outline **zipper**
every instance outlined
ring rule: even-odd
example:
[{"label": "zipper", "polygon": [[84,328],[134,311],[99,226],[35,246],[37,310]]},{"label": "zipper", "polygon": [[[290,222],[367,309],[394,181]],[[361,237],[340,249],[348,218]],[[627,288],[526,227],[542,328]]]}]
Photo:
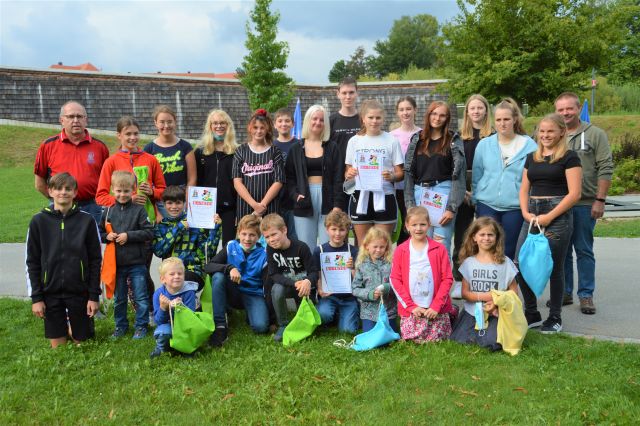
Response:
[{"label": "zipper", "polygon": [[80,260],[81,277],[82,281],[84,281],[84,269],[82,260]]},{"label": "zipper", "polygon": [[[61,237],[60,252],[63,253],[64,243],[64,217],[63,215],[61,222]],[[64,289],[64,282],[65,272],[64,267],[65,263],[61,261],[62,265],[62,271],[61,277],[62,289]]]}]

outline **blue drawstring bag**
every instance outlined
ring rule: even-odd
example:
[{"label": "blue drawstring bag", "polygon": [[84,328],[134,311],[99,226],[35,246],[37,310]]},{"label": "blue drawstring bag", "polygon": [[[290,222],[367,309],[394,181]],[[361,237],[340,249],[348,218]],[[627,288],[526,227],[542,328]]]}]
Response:
[{"label": "blue drawstring bag", "polygon": [[518,255],[519,269],[529,288],[535,293],[537,297],[541,296],[550,277],[553,267],[553,261],[550,248],[549,243],[536,218],[535,221],[540,233],[532,235],[531,230],[534,221],[532,220],[529,225],[528,234],[525,241],[521,247]]},{"label": "blue drawstring bag", "polygon": [[393,330],[390,325],[387,311],[381,299],[377,322],[375,326],[370,330],[364,333],[357,335],[351,345],[351,349],[358,351],[365,351],[386,345],[396,340],[400,340],[400,335]]}]

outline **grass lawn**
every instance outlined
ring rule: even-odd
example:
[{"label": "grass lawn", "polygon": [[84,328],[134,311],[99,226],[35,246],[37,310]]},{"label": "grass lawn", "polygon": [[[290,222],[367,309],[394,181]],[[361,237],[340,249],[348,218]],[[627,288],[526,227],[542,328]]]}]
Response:
[{"label": "grass lawn", "polygon": [[594,236],[599,237],[626,238],[640,238],[640,218],[607,218],[598,221],[594,232]]},{"label": "grass lawn", "polygon": [[153,361],[147,357],[154,345],[152,336],[136,343],[128,337],[116,343],[109,338],[113,325],[112,318],[97,322],[97,340],[79,346],[69,345],[54,351],[48,348],[41,321],[30,314],[29,302],[0,298],[0,424],[102,424],[111,421],[127,424],[458,424],[465,422],[481,424],[632,424],[640,417],[640,345],[593,341],[560,335],[547,337],[533,331],[526,338],[524,351],[515,357],[449,342],[420,346],[400,341],[385,349],[362,353],[334,347],[333,341],[344,336],[332,331],[316,331],[316,336],[288,350],[273,342],[270,336],[253,336],[238,312],[232,316],[232,334],[223,349],[203,350],[192,359],[165,355]]}]

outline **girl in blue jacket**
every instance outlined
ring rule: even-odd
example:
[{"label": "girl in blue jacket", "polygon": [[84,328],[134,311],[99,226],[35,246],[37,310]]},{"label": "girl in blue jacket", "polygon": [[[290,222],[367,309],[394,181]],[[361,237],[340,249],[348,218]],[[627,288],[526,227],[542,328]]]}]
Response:
[{"label": "girl in blue jacket", "polygon": [[537,145],[526,133],[523,126],[523,117],[517,104],[512,98],[506,98],[497,105],[494,114],[496,133],[481,140],[476,149],[473,161],[472,174],[472,201],[476,206],[476,217],[486,216],[494,218],[503,228],[505,232],[505,253],[510,259],[514,259],[517,240],[523,221],[519,201],[519,193],[526,156],[537,149]]}]

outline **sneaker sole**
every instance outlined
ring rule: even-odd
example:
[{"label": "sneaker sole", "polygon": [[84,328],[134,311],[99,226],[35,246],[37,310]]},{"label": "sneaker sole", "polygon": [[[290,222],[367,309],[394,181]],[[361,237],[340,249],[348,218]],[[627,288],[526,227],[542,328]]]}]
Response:
[{"label": "sneaker sole", "polygon": [[556,334],[562,331],[562,327],[561,325],[558,329],[552,330],[540,330],[540,333],[543,334]]},{"label": "sneaker sole", "polygon": [[537,321],[530,324],[528,326],[529,329],[536,328],[540,328],[543,323],[543,321],[541,320],[539,321]]}]

